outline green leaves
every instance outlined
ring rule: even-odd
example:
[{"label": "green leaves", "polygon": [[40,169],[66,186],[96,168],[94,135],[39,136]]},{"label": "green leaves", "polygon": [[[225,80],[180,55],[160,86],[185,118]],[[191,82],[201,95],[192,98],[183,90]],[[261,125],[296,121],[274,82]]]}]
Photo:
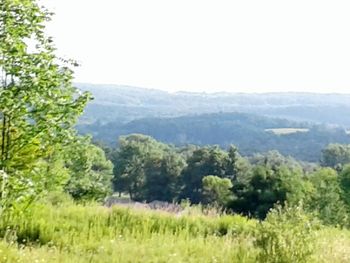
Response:
[{"label": "green leaves", "polygon": [[119,142],[120,148],[113,154],[112,158],[114,165],[114,179],[113,177],[114,190],[120,192],[128,192],[131,198],[137,200],[141,200],[154,201],[152,200],[173,201],[179,192],[178,184],[182,170],[185,166],[185,162],[181,156],[175,153],[174,149],[151,138],[143,135],[134,134],[129,136],[121,137]]},{"label": "green leaves", "polygon": [[[72,71],[69,64],[61,61],[54,54],[55,48],[51,39],[44,34],[45,24],[50,18],[51,13],[39,6],[37,0],[0,0],[0,114],[0,170],[4,170],[10,178],[27,178],[31,183],[29,188],[23,187],[17,188],[17,184],[25,186],[25,181],[11,181],[14,195],[24,193],[25,189],[31,189],[33,194],[37,194],[44,177],[42,162],[49,162],[53,152],[59,152],[66,145],[72,142],[76,136],[73,127],[90,98],[89,93],[81,93],[72,86]],[[28,43],[36,47],[32,50],[28,48]]]},{"label": "green leaves", "polygon": [[224,207],[232,197],[233,195],[231,191],[232,186],[233,186],[231,181],[227,178],[221,178],[217,176],[208,175],[210,176],[206,176],[202,179],[204,194],[204,200],[208,203],[217,204],[220,206]]},{"label": "green leaves", "polygon": [[67,149],[65,155],[66,165],[69,175],[69,179],[63,188],[75,199],[78,200],[95,200],[102,201],[112,190],[112,184],[113,164],[108,160],[106,158],[104,151],[100,148],[91,144],[89,140],[83,140],[81,139],[70,145]]},{"label": "green leaves", "polygon": [[270,211],[265,221],[260,224],[258,230],[256,237],[256,243],[260,248],[260,252],[258,258],[258,262],[283,263],[296,262],[294,263],[311,262],[311,257],[315,251],[316,247],[315,239],[316,229],[319,228],[319,223],[311,216],[303,211],[302,205],[289,207],[288,205],[283,208],[279,206]]}]

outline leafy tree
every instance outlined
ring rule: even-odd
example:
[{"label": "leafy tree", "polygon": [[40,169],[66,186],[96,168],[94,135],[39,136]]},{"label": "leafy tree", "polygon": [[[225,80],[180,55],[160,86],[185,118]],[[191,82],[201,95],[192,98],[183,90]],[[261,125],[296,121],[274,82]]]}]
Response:
[{"label": "leafy tree", "polygon": [[289,201],[292,204],[296,203],[303,198],[305,191],[305,184],[302,178],[301,172],[297,170],[292,170],[284,166],[279,166],[271,167],[268,165],[259,165],[253,168],[252,174],[248,181],[233,187],[233,192],[236,198],[228,205],[233,211],[263,219],[271,208],[277,203],[284,204],[285,201]]},{"label": "leafy tree", "polygon": [[206,203],[213,204],[217,204],[221,206],[225,206],[232,197],[231,187],[233,186],[231,180],[227,178],[221,178],[217,176],[213,176],[209,175],[210,176],[206,176],[202,179],[203,187],[204,202]]},{"label": "leafy tree", "polygon": [[346,165],[343,169],[339,176],[340,185],[342,192],[342,198],[345,203],[347,206],[348,211],[350,212],[350,165]]},{"label": "leafy tree", "polygon": [[147,180],[146,176],[146,172],[151,172],[151,162],[155,166],[159,166],[158,173],[161,166],[161,162],[164,152],[169,150],[169,147],[164,144],[158,142],[151,137],[137,134],[119,137],[119,148],[113,155],[112,160],[114,164],[114,175],[113,180],[114,190],[120,193],[124,192],[128,192],[131,198],[135,200],[145,200],[145,185]]},{"label": "leafy tree", "polygon": [[311,211],[316,213],[320,219],[324,224],[335,225],[342,225],[346,224],[347,218],[346,210],[345,205],[342,199],[338,176],[336,171],[330,168],[322,168],[309,176],[309,180],[312,184],[312,187],[309,192],[305,199],[305,208]]},{"label": "leafy tree", "polygon": [[66,165],[69,169],[70,177],[65,186],[65,190],[76,200],[101,200],[107,196],[112,190],[112,186],[113,164],[108,160],[107,160],[104,152],[101,148],[89,143],[89,141],[80,140],[73,144],[68,152],[70,159],[68,160]]},{"label": "leafy tree", "polygon": [[215,146],[213,147],[204,147],[194,151],[192,156],[187,160],[187,166],[184,170],[182,176],[182,182],[184,186],[181,195],[182,199],[189,198],[191,202],[196,203],[200,203],[203,199],[203,188],[202,181],[205,176],[210,175],[214,175],[223,178],[227,175],[228,168],[228,164],[230,164],[230,161],[228,153],[222,150],[219,147]]},{"label": "leafy tree", "polygon": [[241,158],[241,157],[236,146],[232,145],[231,145],[228,150],[228,155],[229,159],[228,160],[227,169],[226,173],[228,174],[227,177],[228,177],[232,180],[236,179],[240,171],[239,166],[239,162]]},{"label": "leafy tree", "polygon": [[253,165],[261,165],[273,167],[277,167],[284,166],[290,169],[300,171],[302,170],[300,163],[293,158],[289,156],[288,157],[283,155],[279,152],[277,150],[273,150],[262,154],[255,154],[250,160]]},{"label": "leafy tree", "polygon": [[[50,18],[51,14],[39,5],[37,0],[30,0],[17,1],[9,0],[1,0],[0,5],[0,119],[0,169],[6,173],[7,177],[2,178],[3,191],[7,191],[7,199],[11,196],[17,205],[20,201],[29,200],[42,191],[41,183],[46,175],[44,172],[46,168],[41,165],[44,160],[49,158],[62,145],[67,145],[75,136],[74,125],[89,98],[87,93],[82,94],[72,86],[72,72],[69,68],[71,61],[59,60],[54,53],[55,49],[51,39],[44,35],[45,24]],[[29,48],[29,43],[34,47]]]},{"label": "leafy tree", "polygon": [[174,152],[165,152],[160,159],[156,158],[151,159],[147,162],[145,174],[146,178],[145,187],[145,195],[144,200],[149,201],[158,200],[171,202],[178,198],[179,192],[180,192],[179,183],[181,173],[185,165],[185,160],[181,156]]},{"label": "leafy tree", "polygon": [[350,145],[334,144],[330,144],[322,151],[321,164],[323,166],[335,168],[338,170],[341,170],[343,165],[348,164],[350,163]]}]

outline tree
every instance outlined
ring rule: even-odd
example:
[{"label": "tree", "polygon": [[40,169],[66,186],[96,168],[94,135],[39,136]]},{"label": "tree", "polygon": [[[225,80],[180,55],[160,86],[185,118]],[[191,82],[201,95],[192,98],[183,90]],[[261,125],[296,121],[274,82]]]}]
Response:
[{"label": "tree", "polygon": [[247,182],[236,185],[233,186],[233,192],[235,196],[234,200],[229,204],[229,208],[236,212],[262,219],[264,219],[269,210],[277,203],[283,204],[287,201],[291,204],[295,204],[302,199],[305,193],[305,184],[302,178],[301,171],[290,169],[284,165],[271,167],[268,165],[258,165],[254,167],[251,176]]},{"label": "tree", "polygon": [[263,154],[255,154],[250,160],[253,165],[261,165],[273,167],[277,167],[284,166],[292,170],[294,170],[301,171],[302,169],[300,162],[297,161],[293,158],[289,156],[285,156],[280,153],[280,152],[276,150],[272,150],[267,152]]},{"label": "tree", "polygon": [[182,179],[183,189],[181,195],[182,199],[189,198],[191,202],[196,203],[200,203],[203,199],[203,188],[202,181],[205,176],[210,175],[214,175],[222,178],[226,176],[228,169],[228,165],[230,161],[228,153],[222,150],[219,147],[216,146],[212,147],[204,147],[194,151],[192,156],[187,160],[187,166],[184,170],[182,175]]},{"label": "tree", "polygon": [[180,176],[182,171],[185,166],[185,161],[180,155],[173,151],[168,152],[164,152],[160,159],[156,158],[150,159],[149,160],[146,165],[145,175],[146,179],[144,190],[145,194],[144,199],[147,201],[151,201],[155,200],[171,202],[177,200],[180,190],[179,184]]},{"label": "tree", "polygon": [[232,180],[236,179],[238,175],[240,170],[239,167],[239,162],[241,158],[238,151],[238,148],[233,145],[231,145],[228,150],[228,158],[229,156],[227,167],[227,172],[226,172],[230,178]]},{"label": "tree", "polygon": [[206,176],[202,179],[203,187],[204,202],[210,204],[216,204],[223,207],[229,202],[232,197],[232,193],[231,190],[232,186],[233,186],[231,181],[227,178],[221,178],[216,176],[208,175],[210,176]]},{"label": "tree", "polygon": [[3,191],[7,191],[7,196],[17,200],[16,205],[22,200],[30,199],[38,194],[42,189],[40,185],[45,175],[41,165],[43,160],[49,160],[53,153],[60,150],[62,145],[66,145],[76,136],[73,127],[89,98],[89,94],[80,92],[72,86],[72,72],[69,68],[71,61],[61,61],[54,54],[55,49],[51,39],[44,34],[45,24],[50,18],[51,14],[46,10],[38,6],[38,1],[34,0],[15,1],[11,0],[0,0],[0,133],[0,169],[7,173],[7,177],[2,179],[1,184],[5,186]]},{"label": "tree", "polygon": [[321,164],[322,166],[334,168],[340,171],[344,165],[349,164],[350,162],[350,145],[334,144],[329,144],[326,148],[322,150]]},{"label": "tree", "polygon": [[75,200],[95,200],[99,201],[105,198],[112,190],[112,185],[113,165],[110,161],[106,159],[105,152],[100,148],[90,143],[89,140],[80,140],[73,144],[72,144],[67,154],[66,168],[68,168],[70,177],[64,188]]},{"label": "tree", "polygon": [[129,193],[130,197],[135,200],[140,200],[142,201],[146,199],[146,190],[145,186],[147,181],[147,173],[152,172],[151,168],[157,166],[158,166],[158,173],[161,166],[161,161],[165,152],[170,150],[167,145],[158,142],[151,137],[138,134],[133,134],[128,136],[121,136],[119,139],[119,149],[113,154],[114,172],[113,182],[114,190],[120,193],[125,192]]},{"label": "tree", "polygon": [[340,188],[341,186],[342,194],[342,198],[346,205],[347,205],[347,209],[349,213],[350,211],[350,165],[346,165],[341,172],[339,176]]},{"label": "tree", "polygon": [[[309,192],[305,199],[305,208],[311,211],[316,213],[320,219],[324,224],[333,225],[342,225],[347,224],[347,214],[344,202],[342,199],[342,193],[341,188],[339,184],[339,179],[336,171],[330,168],[323,168],[309,176],[309,180],[312,184],[313,188]],[[346,177],[344,172],[343,177],[340,182],[345,183],[345,180],[342,181]]]}]

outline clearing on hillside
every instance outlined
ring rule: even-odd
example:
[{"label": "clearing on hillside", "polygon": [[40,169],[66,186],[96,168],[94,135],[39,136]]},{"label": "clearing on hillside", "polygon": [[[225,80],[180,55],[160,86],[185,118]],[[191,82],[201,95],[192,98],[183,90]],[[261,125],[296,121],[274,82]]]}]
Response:
[{"label": "clearing on hillside", "polygon": [[285,135],[297,133],[301,132],[304,133],[309,132],[309,129],[307,128],[276,128],[272,129],[265,129],[266,132],[271,132],[277,135]]}]

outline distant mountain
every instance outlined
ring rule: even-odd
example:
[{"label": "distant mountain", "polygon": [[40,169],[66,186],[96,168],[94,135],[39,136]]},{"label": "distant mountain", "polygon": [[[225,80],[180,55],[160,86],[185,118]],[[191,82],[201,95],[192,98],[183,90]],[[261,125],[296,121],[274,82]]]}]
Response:
[{"label": "distant mountain", "polygon": [[324,125],[316,125],[308,123],[303,123],[282,119],[267,117],[246,113],[213,113],[211,114],[192,115],[179,117],[159,118],[147,118],[134,120],[128,123],[114,122],[110,122],[105,124],[98,122],[90,124],[82,124],[77,127],[81,133],[88,134],[92,134],[96,140],[99,140],[111,145],[116,145],[118,136],[134,133],[140,133],[149,135],[163,142],[174,144],[178,146],[190,144],[203,145],[217,144],[225,148],[234,143],[244,155],[250,155],[275,149],[286,155],[290,155],[298,159],[306,161],[317,162],[320,158],[321,151],[328,143],[350,143],[350,137],[343,128],[337,128]]},{"label": "distant mountain", "polygon": [[153,117],[174,117],[197,114],[224,112],[239,112],[254,113],[267,116],[291,119],[291,120],[315,122],[350,127],[350,94],[323,94],[301,93],[270,93],[256,94],[234,93],[215,93],[211,94],[203,93],[178,92],[174,93],[151,89],[147,89],[127,86],[109,85],[98,85],[77,83],[78,88],[92,92],[95,99],[89,104],[83,117],[80,123],[93,123],[97,121],[101,123],[115,122],[120,123],[125,123],[137,119]]}]

